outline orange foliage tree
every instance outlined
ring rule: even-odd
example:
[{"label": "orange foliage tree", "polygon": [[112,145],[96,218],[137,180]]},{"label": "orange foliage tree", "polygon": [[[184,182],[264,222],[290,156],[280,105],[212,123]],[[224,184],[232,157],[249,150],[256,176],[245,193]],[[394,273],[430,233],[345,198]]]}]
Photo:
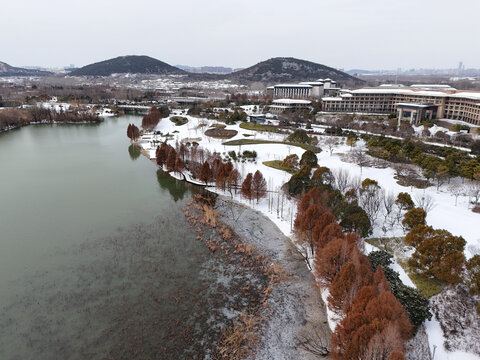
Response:
[{"label": "orange foliage tree", "polygon": [[258,169],[254,174],[252,182],[252,192],[258,203],[259,199],[264,197],[266,193],[267,189],[267,185],[265,180],[262,174]]},{"label": "orange foliage tree", "polygon": [[245,179],[242,184],[241,188],[241,192],[244,197],[250,200],[252,200],[254,195],[253,194],[252,187],[253,177],[252,173],[248,173]]}]

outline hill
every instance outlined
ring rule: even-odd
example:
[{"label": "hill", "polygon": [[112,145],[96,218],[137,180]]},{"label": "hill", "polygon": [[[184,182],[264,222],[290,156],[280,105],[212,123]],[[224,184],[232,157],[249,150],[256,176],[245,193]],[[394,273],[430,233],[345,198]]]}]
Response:
[{"label": "hill", "polygon": [[44,76],[53,75],[53,73],[46,71],[37,70],[14,67],[8,64],[1,62],[0,63],[0,77],[17,76]]},{"label": "hill", "polygon": [[240,82],[259,82],[272,84],[281,82],[285,83],[289,82],[310,81],[322,78],[330,78],[336,81],[344,83],[353,83],[360,84],[365,82],[346,73],[324,65],[304,60],[287,57],[278,57],[264,61],[245,69],[226,75],[229,80]]},{"label": "hill", "polygon": [[179,69],[161,61],[148,56],[140,56],[131,55],[127,56],[122,56],[115,58],[91,64],[75,70],[68,74],[71,76],[108,76],[117,73],[129,73],[150,74],[167,75],[176,74],[181,75],[187,73],[183,70]]}]

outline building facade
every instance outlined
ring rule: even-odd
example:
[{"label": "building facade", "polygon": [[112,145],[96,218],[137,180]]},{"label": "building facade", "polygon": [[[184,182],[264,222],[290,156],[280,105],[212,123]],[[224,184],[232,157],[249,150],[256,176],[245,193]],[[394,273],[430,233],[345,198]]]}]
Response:
[{"label": "building facade", "polygon": [[[428,116],[464,121],[476,125],[480,125],[480,92],[461,91],[451,88],[451,90],[425,90],[413,87],[411,88],[385,88],[379,87],[354,90],[342,90],[338,96],[322,97],[322,110],[326,112],[364,113],[387,114],[395,113],[399,116],[402,115],[399,110],[399,103],[403,106],[408,105],[413,109],[417,105],[424,105],[429,106]],[[420,117],[425,112],[419,111]],[[414,119],[418,122],[422,119]]]},{"label": "building facade", "polygon": [[272,97],[276,99],[299,99],[320,98],[325,95],[331,94],[333,90],[338,90],[336,82],[330,79],[319,79],[315,81],[311,81],[301,82],[297,84],[278,84],[267,88],[267,92],[271,93]]},{"label": "building facade", "polygon": [[269,108],[271,113],[276,114],[280,114],[286,111],[296,110],[311,109],[311,101],[307,100],[299,99],[278,99],[273,101]]}]

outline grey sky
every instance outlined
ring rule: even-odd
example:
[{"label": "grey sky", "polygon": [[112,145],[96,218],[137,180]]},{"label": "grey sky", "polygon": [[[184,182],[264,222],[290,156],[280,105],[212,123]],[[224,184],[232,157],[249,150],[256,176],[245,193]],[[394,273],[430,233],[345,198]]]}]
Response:
[{"label": "grey sky", "polygon": [[0,60],[15,66],[32,65],[46,66],[83,65],[121,55],[134,54],[149,55],[171,64],[199,65],[219,65],[235,67],[245,67],[269,58],[279,56],[291,56],[345,69],[445,68],[457,67],[459,61],[463,61],[467,67],[480,67],[480,28],[477,21],[480,11],[480,0],[241,0],[214,0],[210,1],[188,0],[167,1],[161,0],[85,0],[79,1],[41,0],[3,0],[1,5],[0,28]]}]

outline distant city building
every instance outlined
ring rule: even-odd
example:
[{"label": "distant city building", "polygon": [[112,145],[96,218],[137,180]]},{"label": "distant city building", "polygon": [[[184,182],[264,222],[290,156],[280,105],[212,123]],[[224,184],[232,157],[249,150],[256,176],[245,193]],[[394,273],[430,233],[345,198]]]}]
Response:
[{"label": "distant city building", "polygon": [[311,105],[311,101],[307,100],[299,99],[278,99],[273,101],[272,105],[270,105],[270,112],[274,114],[280,114],[288,110],[293,110],[310,109]]},{"label": "distant city building", "polygon": [[[480,92],[458,90],[442,85],[416,85],[410,88],[401,87],[395,88],[382,87],[351,90],[342,90],[338,96],[327,96],[322,98],[322,110],[328,112],[365,113],[376,113],[385,114],[396,113],[399,121],[406,118],[410,113],[410,121],[417,123],[425,116],[433,118],[443,118],[464,121],[476,125],[480,125]],[[429,105],[424,107],[418,105]]]}]

